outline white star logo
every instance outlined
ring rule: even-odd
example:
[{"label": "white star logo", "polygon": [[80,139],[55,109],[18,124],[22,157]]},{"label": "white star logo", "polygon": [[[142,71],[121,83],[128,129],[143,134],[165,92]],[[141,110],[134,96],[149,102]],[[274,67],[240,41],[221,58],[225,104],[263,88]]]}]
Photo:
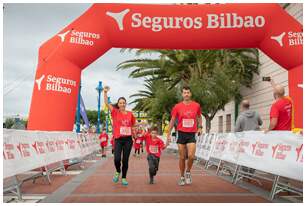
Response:
[{"label": "white star logo", "polygon": [[118,13],[111,12],[107,11],[106,14],[107,15],[113,18],[116,22],[119,28],[119,30],[122,30],[120,31],[124,30],[123,25],[123,20],[126,14],[131,10],[128,9],[126,9]]}]

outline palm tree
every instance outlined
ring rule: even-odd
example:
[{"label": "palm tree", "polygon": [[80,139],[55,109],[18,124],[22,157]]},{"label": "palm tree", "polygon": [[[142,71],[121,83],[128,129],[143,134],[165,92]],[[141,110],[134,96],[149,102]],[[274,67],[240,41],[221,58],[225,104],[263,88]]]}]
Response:
[{"label": "palm tree", "polygon": [[[136,57],[146,54],[154,54],[158,58],[138,58],[126,61],[121,63],[117,66],[117,70],[128,69],[132,69],[130,77],[135,78],[146,77],[150,76],[154,80],[161,80],[167,84],[169,89],[176,87],[178,88],[185,84],[190,84],[193,79],[194,89],[199,91],[197,98],[205,109],[202,111],[209,126],[206,130],[210,131],[210,122],[218,110],[224,108],[224,105],[233,99],[239,101],[241,100],[240,89],[241,86],[246,86],[250,88],[254,73],[258,74],[259,60],[259,54],[257,49],[234,49],[212,50],[161,50],[140,49],[136,50]],[[205,96],[202,90],[206,90],[206,95],[209,91],[211,95]],[[204,101],[202,97],[207,97]]]},{"label": "palm tree", "polygon": [[141,90],[137,93],[130,96],[131,98],[133,97],[137,98],[130,103],[131,104],[135,103],[134,111],[143,111],[147,113],[152,119],[153,123],[157,125],[159,129],[159,133],[162,133],[162,124],[165,120],[169,118],[172,108],[177,101],[176,94],[176,88],[169,89],[167,83],[162,80],[154,79],[150,79],[146,79],[144,85],[146,88],[146,90]]},{"label": "palm tree", "polygon": [[193,73],[201,77],[205,74],[206,75],[212,74],[212,72],[216,67],[225,66],[228,70],[228,74],[236,78],[243,86],[250,86],[251,84],[254,72],[258,74],[259,60],[258,49],[235,49],[213,50],[161,50],[139,49],[136,52],[136,57],[145,54],[157,54],[158,58],[153,59],[145,58],[140,58],[124,61],[117,66],[117,70],[129,69],[133,69],[130,74],[130,77],[135,78],[145,77],[154,75],[154,78],[158,79],[162,79],[165,81],[170,82],[170,87],[174,87],[180,83],[188,83]]}]

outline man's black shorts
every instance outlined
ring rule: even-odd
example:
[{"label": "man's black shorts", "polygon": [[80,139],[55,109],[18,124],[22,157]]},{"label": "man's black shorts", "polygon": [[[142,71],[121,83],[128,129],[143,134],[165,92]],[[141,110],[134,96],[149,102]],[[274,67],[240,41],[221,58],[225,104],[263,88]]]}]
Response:
[{"label": "man's black shorts", "polygon": [[178,135],[177,142],[179,144],[181,144],[196,143],[195,133],[186,132],[178,131]]}]

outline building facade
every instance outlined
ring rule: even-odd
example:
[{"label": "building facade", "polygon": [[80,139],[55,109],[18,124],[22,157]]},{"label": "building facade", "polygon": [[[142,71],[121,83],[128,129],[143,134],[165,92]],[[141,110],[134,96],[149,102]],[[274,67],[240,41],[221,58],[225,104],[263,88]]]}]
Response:
[{"label": "building facade", "polygon": [[[252,86],[251,88],[241,88],[241,92],[242,96],[250,101],[250,109],[258,111],[263,121],[263,125],[262,128],[267,128],[269,125],[269,114],[271,105],[274,100],[273,95],[272,88],[270,82],[263,82],[262,79],[263,76],[270,76],[276,83],[284,86],[285,88],[286,95],[288,95],[288,72],[283,68],[276,63],[262,52],[260,50],[260,56],[259,58],[260,62],[259,75],[254,75]],[[224,110],[218,111],[211,123],[211,132],[233,132],[235,125],[235,105],[234,101],[232,101],[226,105]],[[289,4],[285,9],[287,12],[302,24],[303,16],[303,4]],[[241,110],[241,106],[239,104],[239,114]]]}]

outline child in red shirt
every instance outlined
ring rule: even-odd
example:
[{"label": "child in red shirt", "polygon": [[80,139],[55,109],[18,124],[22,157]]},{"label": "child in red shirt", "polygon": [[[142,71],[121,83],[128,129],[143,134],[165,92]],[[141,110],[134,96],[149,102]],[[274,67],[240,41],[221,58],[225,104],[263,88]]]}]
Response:
[{"label": "child in red shirt", "polygon": [[100,141],[100,145],[102,150],[102,158],[105,157],[106,157],[106,152],[105,148],[107,147],[108,141],[108,136],[106,132],[106,129],[103,129],[103,130],[99,137]]},{"label": "child in red shirt", "polygon": [[134,156],[136,156],[136,153],[139,158],[140,156],[140,151],[141,147],[144,137],[144,131],[139,128],[135,128],[134,139],[134,146],[135,152]]},{"label": "child in red shirt", "polygon": [[149,167],[149,171],[150,179],[149,183],[152,184],[154,183],[154,176],[156,176],[158,170],[161,153],[162,150],[166,148],[169,144],[168,140],[165,146],[164,142],[157,136],[158,131],[157,127],[153,127],[151,130],[151,133],[145,135],[146,146],[146,150],[148,155],[147,158]]}]

